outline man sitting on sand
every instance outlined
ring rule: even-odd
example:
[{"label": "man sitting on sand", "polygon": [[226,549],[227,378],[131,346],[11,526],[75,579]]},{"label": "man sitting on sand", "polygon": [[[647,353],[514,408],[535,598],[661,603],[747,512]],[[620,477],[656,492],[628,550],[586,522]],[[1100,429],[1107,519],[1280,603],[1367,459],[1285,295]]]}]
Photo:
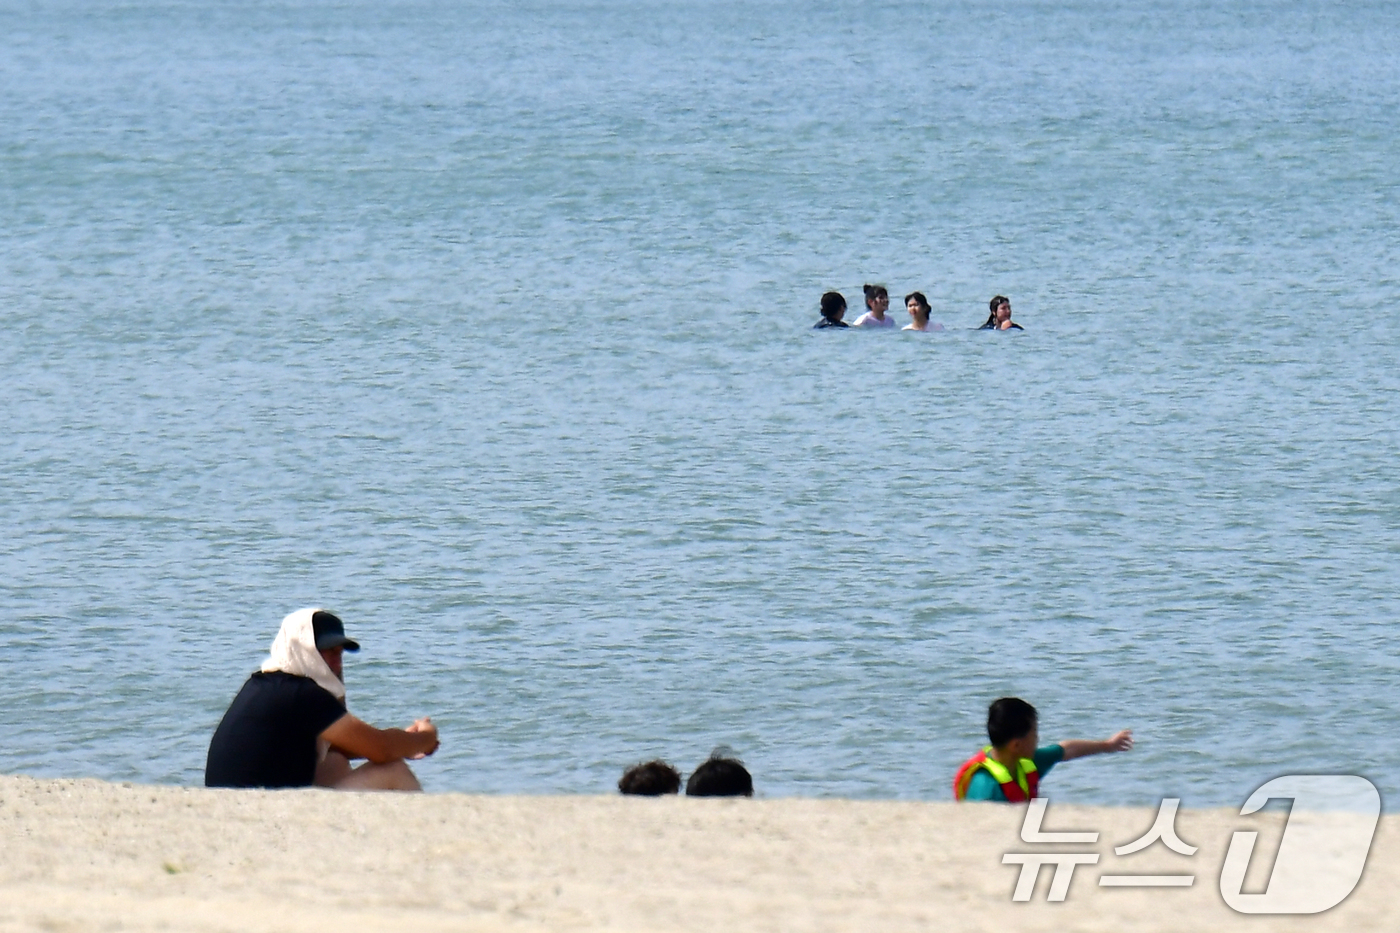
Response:
[{"label": "man sitting on sand", "polygon": [[[426,717],[403,729],[378,730],[345,711],[341,652],[359,650],[359,645],[345,636],[342,621],[330,612],[309,608],[286,615],[263,668],[248,679],[225,714],[211,740],[206,765],[205,786],[278,788],[316,786],[347,790],[422,790],[404,759],[418,759],[434,753],[439,746],[437,729]],[[352,768],[351,759],[369,759],[365,764]]]},{"label": "man sitting on sand", "polygon": [[1133,746],[1131,730],[1122,730],[1105,741],[1067,740],[1038,749],[1038,717],[1034,707],[1019,698],[1000,698],[989,706],[987,728],[991,744],[963,764],[953,780],[955,800],[977,800],[1021,803],[1037,796],[1040,778],[1058,763],[1089,755],[1130,750]]}]

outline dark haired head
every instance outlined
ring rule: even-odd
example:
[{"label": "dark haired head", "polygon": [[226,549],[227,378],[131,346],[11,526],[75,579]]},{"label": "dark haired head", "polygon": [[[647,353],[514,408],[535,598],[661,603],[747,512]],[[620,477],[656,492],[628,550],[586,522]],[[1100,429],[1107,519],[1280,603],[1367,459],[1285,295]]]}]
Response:
[{"label": "dark haired head", "polygon": [[905,296],[904,301],[906,307],[911,300],[915,302],[925,315],[929,314],[931,310],[930,306],[925,296],[920,292],[916,291]]},{"label": "dark haired head", "polygon": [[822,316],[829,320],[835,321],[840,319],[847,307],[846,299],[838,292],[831,291],[822,295],[820,307]]},{"label": "dark haired head", "polygon": [[678,793],[680,785],[680,774],[675,768],[660,759],[632,766],[624,773],[618,784],[619,791],[625,795],[659,796]]},{"label": "dark haired head", "polygon": [[865,300],[867,307],[871,306],[874,300],[888,297],[887,289],[882,285],[865,284],[863,288]]},{"label": "dark haired head", "polygon": [[1035,708],[1028,703],[1018,698],[1000,698],[991,703],[989,707],[987,725],[988,735],[992,745],[998,747],[1030,734],[1037,726],[1037,714]]},{"label": "dark haired head", "polygon": [[686,785],[686,796],[701,797],[727,797],[740,796],[751,797],[753,793],[752,777],[738,759],[720,757],[717,752],[694,770]]},{"label": "dark haired head", "polygon": [[997,295],[989,301],[989,318],[984,326],[992,325],[996,325],[996,313],[998,308],[1005,303],[1009,303],[1009,299],[1005,296]]}]

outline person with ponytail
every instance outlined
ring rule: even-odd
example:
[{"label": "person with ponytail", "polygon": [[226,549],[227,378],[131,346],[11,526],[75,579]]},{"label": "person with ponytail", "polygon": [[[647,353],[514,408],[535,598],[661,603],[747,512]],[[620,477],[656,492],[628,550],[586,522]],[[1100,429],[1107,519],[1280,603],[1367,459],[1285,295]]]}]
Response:
[{"label": "person with ponytail", "polygon": [[857,319],[852,326],[857,327],[892,327],[896,324],[893,319],[886,316],[885,312],[888,307],[889,302],[887,289],[881,285],[867,284],[863,287],[866,305],[869,310]]},{"label": "person with ponytail", "polygon": [[998,295],[990,300],[989,306],[990,311],[989,318],[978,330],[1025,330],[1022,326],[1013,322],[1011,318],[1011,306],[1008,297]]}]

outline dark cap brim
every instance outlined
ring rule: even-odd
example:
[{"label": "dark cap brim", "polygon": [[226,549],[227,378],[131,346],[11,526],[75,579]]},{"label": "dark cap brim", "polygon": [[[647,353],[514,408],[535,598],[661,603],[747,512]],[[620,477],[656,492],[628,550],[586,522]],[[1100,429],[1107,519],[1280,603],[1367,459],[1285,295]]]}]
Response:
[{"label": "dark cap brim", "polygon": [[351,652],[357,652],[361,649],[359,643],[342,634],[328,633],[316,639],[316,649],[321,650],[328,650],[339,647]]}]

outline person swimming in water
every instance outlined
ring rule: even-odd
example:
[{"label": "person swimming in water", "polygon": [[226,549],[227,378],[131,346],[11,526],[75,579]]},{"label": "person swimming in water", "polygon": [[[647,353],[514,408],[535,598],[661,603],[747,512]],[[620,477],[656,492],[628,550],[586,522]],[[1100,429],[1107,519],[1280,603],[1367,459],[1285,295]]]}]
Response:
[{"label": "person swimming in water", "polygon": [[866,284],[863,288],[868,311],[860,316],[851,326],[858,327],[893,327],[896,323],[885,314],[889,304],[888,291],[884,286]]},{"label": "person swimming in water", "polygon": [[842,320],[847,306],[844,296],[837,292],[831,291],[822,295],[820,305],[822,319],[815,324],[813,329],[834,328],[847,328],[851,326]]},{"label": "person swimming in water", "polygon": [[998,295],[990,300],[989,305],[990,314],[986,322],[977,329],[1004,330],[1025,330],[1022,326],[1013,322],[1011,318],[1011,306],[1008,297]]},{"label": "person swimming in water", "polygon": [[907,331],[936,332],[945,330],[942,324],[930,321],[931,308],[925,296],[917,291],[905,296],[906,309],[911,317],[911,323],[902,329]]}]

